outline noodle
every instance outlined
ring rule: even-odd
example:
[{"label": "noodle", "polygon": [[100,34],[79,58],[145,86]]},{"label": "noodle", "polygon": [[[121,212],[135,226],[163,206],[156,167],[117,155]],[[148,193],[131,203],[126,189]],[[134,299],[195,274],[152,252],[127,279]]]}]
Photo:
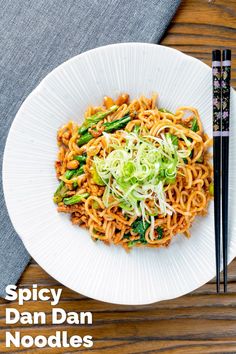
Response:
[{"label": "noodle", "polygon": [[[109,97],[104,97],[104,106],[94,107],[89,107],[85,114],[85,119],[89,119],[98,113],[105,113],[105,117],[87,128],[86,134],[90,134],[90,140],[81,146],[78,142],[82,135],[79,131],[80,127],[74,122],[69,122],[58,130],[57,138],[59,149],[58,158],[55,164],[57,176],[60,181],[60,187],[55,194],[58,206],[58,211],[71,214],[72,223],[87,228],[94,240],[100,240],[108,244],[113,243],[128,249],[133,246],[155,247],[168,246],[173,236],[181,233],[188,237],[190,236],[190,228],[196,216],[201,215],[206,215],[209,202],[212,197],[212,167],[210,161],[210,154],[206,151],[212,142],[204,132],[197,109],[189,106],[181,107],[174,113],[159,109],[156,104],[156,94],[150,99],[143,96],[130,102],[128,94],[124,94],[115,101]],[[105,159],[115,150],[114,144],[122,149],[127,142],[126,134],[134,134],[135,129],[138,129],[138,136],[156,149],[160,146],[160,140],[169,134],[177,139],[177,147],[180,157],[183,152],[190,151],[185,157],[179,158],[176,174],[170,183],[163,182],[165,202],[168,207],[166,213],[162,212],[161,200],[157,206],[154,196],[147,198],[140,207],[143,216],[143,210],[150,215],[150,219],[143,218],[141,224],[137,224],[141,216],[125,210],[119,201],[123,192],[115,197],[111,198],[111,194],[107,196],[108,182],[104,183],[100,176],[98,182],[94,176],[94,158]],[[115,130],[108,134],[103,128],[129,115],[129,120],[124,128]],[[81,195],[81,199],[75,203],[66,205],[65,201],[71,198],[76,198]],[[117,107],[110,114],[106,114],[107,110],[112,109],[116,103]],[[75,166],[77,172],[72,172],[71,166]],[[62,197],[58,199],[58,190]],[[134,183],[133,190],[137,192]],[[158,209],[156,214],[152,211]],[[137,231],[139,226],[141,232]]]}]

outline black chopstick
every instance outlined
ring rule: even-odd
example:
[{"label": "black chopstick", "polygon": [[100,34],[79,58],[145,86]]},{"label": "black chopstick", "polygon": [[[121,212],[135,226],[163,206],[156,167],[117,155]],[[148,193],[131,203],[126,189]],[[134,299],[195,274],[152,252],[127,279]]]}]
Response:
[{"label": "black chopstick", "polygon": [[231,68],[231,51],[227,49],[223,51],[222,70],[221,77],[222,99],[222,120],[221,125],[222,134],[221,132],[222,140],[221,142],[222,146],[222,230],[223,252],[223,264],[224,292],[227,292],[227,269],[228,257],[227,253],[228,247],[228,186],[229,164],[229,135],[230,101],[230,90]]},{"label": "black chopstick", "polygon": [[221,225],[221,198],[220,200],[221,193],[220,189],[221,185],[220,177],[221,161],[221,52],[218,50],[214,50],[212,53],[212,65],[213,87],[213,153],[214,175],[214,215],[215,237],[215,244],[216,266],[216,289],[218,294],[220,291],[220,261]]}]

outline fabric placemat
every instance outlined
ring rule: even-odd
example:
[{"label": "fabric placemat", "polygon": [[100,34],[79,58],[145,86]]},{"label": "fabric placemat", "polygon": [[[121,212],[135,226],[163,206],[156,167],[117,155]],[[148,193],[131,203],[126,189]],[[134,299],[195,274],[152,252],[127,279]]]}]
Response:
[{"label": "fabric placemat", "polygon": [[[158,43],[163,35],[169,23],[180,4],[180,0],[78,0],[39,0],[35,1],[19,0],[0,0],[0,66],[1,70],[0,83],[0,170],[2,165],[3,152],[8,131],[16,113],[25,98],[51,70],[69,58],[89,49],[108,44],[122,42],[143,42]],[[30,257],[10,221],[5,205],[2,187],[2,181],[0,181],[0,296],[5,296],[5,287],[9,284],[15,284],[29,261]],[[0,180],[2,175],[1,169],[0,171]]]}]

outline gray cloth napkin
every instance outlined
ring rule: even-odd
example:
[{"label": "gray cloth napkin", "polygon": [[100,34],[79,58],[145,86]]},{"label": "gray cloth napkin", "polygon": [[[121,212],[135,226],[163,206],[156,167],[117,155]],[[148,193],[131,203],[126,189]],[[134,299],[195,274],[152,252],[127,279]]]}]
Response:
[{"label": "gray cloth napkin", "polygon": [[[35,1],[23,0],[0,0],[0,65],[1,69],[0,82],[0,164],[2,167],[2,160],[5,143],[9,128],[16,113],[25,98],[36,86],[44,76],[48,74],[51,70],[69,58],[86,50],[103,45],[120,42],[145,42],[158,43],[179,6],[180,0],[66,0],[39,0]],[[5,206],[2,188],[2,183],[0,183],[0,296],[4,296],[6,285],[16,283],[28,262],[30,257],[12,226]]]}]

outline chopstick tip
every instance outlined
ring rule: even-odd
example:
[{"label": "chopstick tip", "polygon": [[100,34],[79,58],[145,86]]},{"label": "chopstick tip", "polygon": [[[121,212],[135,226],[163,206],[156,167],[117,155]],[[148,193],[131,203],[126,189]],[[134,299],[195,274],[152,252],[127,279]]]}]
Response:
[{"label": "chopstick tip", "polygon": [[231,50],[229,49],[224,49],[223,52],[223,61],[230,60],[231,60]]},{"label": "chopstick tip", "polygon": [[212,61],[221,61],[221,51],[217,49],[216,49],[212,51]]}]

